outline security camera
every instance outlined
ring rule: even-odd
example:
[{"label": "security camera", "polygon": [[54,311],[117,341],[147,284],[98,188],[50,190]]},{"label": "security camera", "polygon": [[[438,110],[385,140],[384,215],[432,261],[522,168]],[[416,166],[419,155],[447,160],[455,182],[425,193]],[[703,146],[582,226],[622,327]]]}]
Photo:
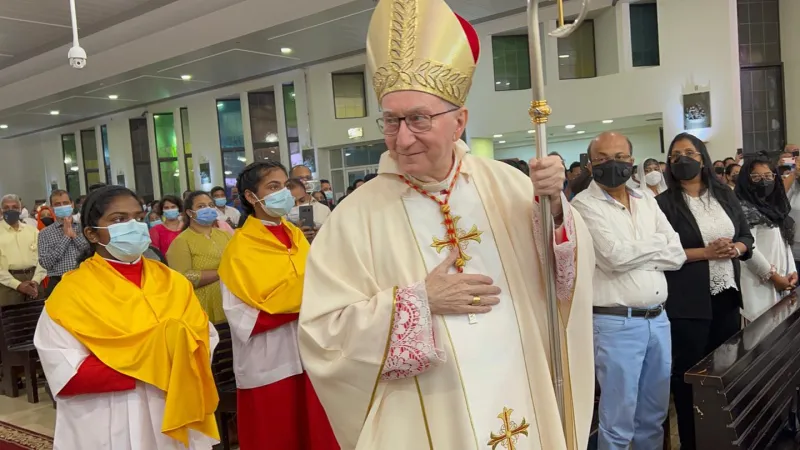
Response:
[{"label": "security camera", "polygon": [[69,51],[68,55],[70,66],[76,69],[81,69],[85,67],[87,62],[87,55],[85,51],[82,47],[78,46],[73,46]]}]

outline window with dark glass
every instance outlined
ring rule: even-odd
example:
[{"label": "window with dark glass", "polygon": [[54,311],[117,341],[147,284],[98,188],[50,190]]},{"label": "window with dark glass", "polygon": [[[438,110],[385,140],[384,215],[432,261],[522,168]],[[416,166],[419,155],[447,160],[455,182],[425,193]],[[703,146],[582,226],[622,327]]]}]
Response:
[{"label": "window with dark glass", "polygon": [[85,183],[87,190],[91,186],[100,182],[99,163],[95,130],[93,128],[80,131],[83,160]]},{"label": "window with dark glass", "polygon": [[345,119],[366,117],[367,113],[365,89],[365,78],[363,72],[353,72],[349,73],[332,73],[332,83],[334,99],[335,115],[335,119]]},{"label": "window with dark glass", "polygon": [[195,191],[195,173],[192,156],[191,132],[189,122],[188,108],[185,107],[180,109],[182,137],[183,141],[185,165],[187,170],[188,190]]},{"label": "window with dark glass", "polygon": [[564,80],[596,77],[595,41],[593,20],[586,20],[569,36],[565,38],[557,40],[559,68],[559,79]]},{"label": "window with dark glass", "polygon": [[251,130],[251,137],[253,145],[255,161],[263,161],[268,160],[281,162],[281,158],[280,154],[275,92],[271,90],[260,92],[252,92],[248,94],[249,109]]},{"label": "window with dark glass", "polygon": [[65,173],[66,189],[69,193],[72,199],[76,199],[81,194],[80,185],[80,169],[78,163],[76,140],[75,134],[64,134],[61,137],[64,166]]},{"label": "window with dark glass", "polygon": [[246,161],[244,146],[244,140],[241,107],[240,99],[227,99],[217,100],[217,111],[222,159],[222,165],[224,177],[224,183],[227,194],[230,194],[231,188],[235,186],[238,174],[244,169]]},{"label": "window with dark glass", "polygon": [[524,90],[531,88],[530,65],[528,38],[526,33],[521,35],[500,35],[492,36],[492,48],[495,91]]},{"label": "window with dark glass", "polygon": [[283,90],[285,119],[287,134],[287,141],[289,149],[290,161],[290,166],[292,167],[297,165],[304,164],[310,168],[312,172],[316,172],[315,159],[313,149],[302,150],[299,143],[299,133],[297,117],[297,108],[295,96],[295,87],[293,83],[287,83],[282,86]]},{"label": "window with dark glass", "polygon": [[159,179],[162,197],[165,195],[174,195],[179,196],[182,191],[180,181],[180,172],[177,154],[177,140],[175,130],[174,113],[160,113],[153,116],[155,140],[159,172]]},{"label": "window with dark glass", "polygon": [[653,3],[631,3],[629,11],[630,18],[631,32],[632,64],[635,67],[656,66],[660,65],[659,40],[659,33],[658,22],[657,5],[654,1]]},{"label": "window with dark glass", "polygon": [[110,185],[115,183],[111,175],[112,173],[110,161],[110,157],[108,141],[107,129],[107,125],[101,125],[101,138],[103,155],[105,172],[105,177],[106,183]]},{"label": "window with dark glass", "polygon": [[147,122],[147,118],[134,118],[129,120],[132,153],[134,168],[135,188],[137,193],[146,201],[150,201],[154,200],[154,188],[152,175]]}]

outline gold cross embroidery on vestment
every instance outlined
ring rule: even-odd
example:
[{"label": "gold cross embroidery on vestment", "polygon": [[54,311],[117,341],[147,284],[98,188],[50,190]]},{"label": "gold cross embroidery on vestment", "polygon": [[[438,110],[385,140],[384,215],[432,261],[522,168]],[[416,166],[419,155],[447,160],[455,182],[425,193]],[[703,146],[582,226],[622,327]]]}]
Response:
[{"label": "gold cross embroidery on vestment", "polygon": [[512,409],[504,407],[502,412],[497,417],[503,422],[499,433],[495,434],[494,432],[490,433],[490,439],[487,444],[494,450],[500,445],[504,448],[510,450],[516,450],[516,445],[521,435],[528,436],[528,429],[530,425],[523,416],[522,421],[518,426],[511,418]]}]

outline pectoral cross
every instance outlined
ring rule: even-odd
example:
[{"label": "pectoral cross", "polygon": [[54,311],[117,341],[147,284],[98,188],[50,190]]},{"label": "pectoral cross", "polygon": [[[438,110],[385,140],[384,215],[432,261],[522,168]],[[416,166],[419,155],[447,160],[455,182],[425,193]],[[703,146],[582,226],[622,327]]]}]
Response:
[{"label": "pectoral cross", "polygon": [[[434,237],[431,247],[435,248],[437,253],[441,253],[444,249],[448,248],[452,251],[458,251],[459,254],[455,264],[457,270],[461,273],[466,262],[472,258],[465,253],[469,241],[481,242],[480,237],[483,231],[479,231],[475,225],[468,231],[457,227],[461,217],[451,215],[449,205],[443,205],[441,209],[444,215],[444,220],[442,223],[446,229],[446,236],[442,239]],[[476,314],[471,313],[467,315],[469,324],[477,324],[477,319]]]},{"label": "pectoral cross", "polygon": [[487,444],[494,450],[499,445],[508,450],[516,450],[516,443],[518,442],[520,435],[528,436],[528,431],[529,425],[523,416],[522,423],[518,426],[511,418],[511,414],[514,410],[504,407],[502,412],[497,416],[502,422],[502,426],[498,434],[490,433],[490,439]]}]

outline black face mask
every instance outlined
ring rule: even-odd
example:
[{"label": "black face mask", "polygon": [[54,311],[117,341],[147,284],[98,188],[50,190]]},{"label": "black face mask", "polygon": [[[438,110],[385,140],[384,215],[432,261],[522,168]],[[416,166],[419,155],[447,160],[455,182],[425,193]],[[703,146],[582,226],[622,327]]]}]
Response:
[{"label": "black face mask", "polygon": [[670,170],[675,178],[682,181],[690,180],[696,177],[700,173],[701,167],[700,163],[692,158],[685,156],[681,156],[678,161],[671,164]]},{"label": "black face mask", "polygon": [[597,165],[593,165],[592,170],[592,176],[595,181],[601,185],[610,188],[615,188],[625,183],[630,179],[632,172],[632,163],[629,163],[613,160]]},{"label": "black face mask", "polygon": [[42,223],[46,226],[52,225],[54,223],[54,219],[53,219],[49,217],[44,217],[46,218],[41,218]]},{"label": "black face mask", "polygon": [[723,167],[715,167],[714,170],[716,174],[720,175],[724,174],[725,168]]},{"label": "black face mask", "polygon": [[770,195],[773,191],[775,187],[775,181],[763,180],[757,183],[754,183],[755,190],[757,195],[761,198],[765,198]]},{"label": "black face mask", "polygon": [[10,210],[3,212],[3,218],[6,223],[10,225],[14,225],[19,222],[20,218],[20,211],[13,210]]}]

